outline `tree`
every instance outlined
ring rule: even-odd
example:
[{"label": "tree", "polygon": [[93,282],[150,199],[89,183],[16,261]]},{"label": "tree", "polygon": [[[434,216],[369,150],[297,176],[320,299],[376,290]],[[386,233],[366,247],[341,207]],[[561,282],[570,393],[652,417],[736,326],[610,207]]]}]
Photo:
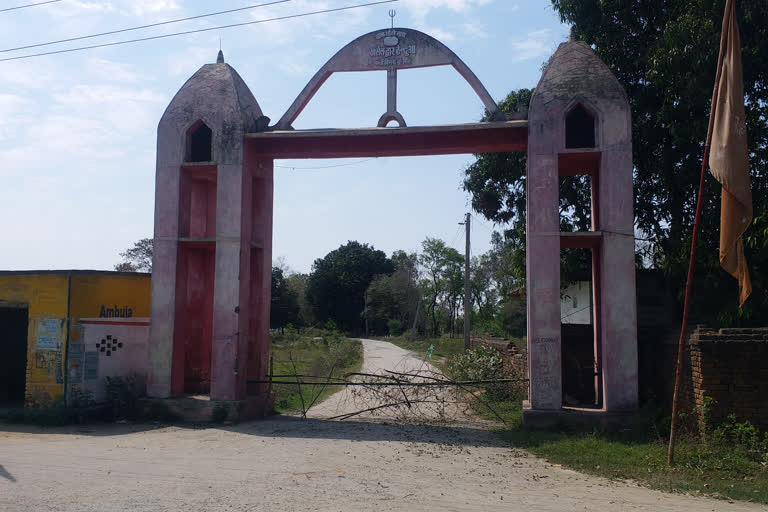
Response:
[{"label": "tree", "polygon": [[365,305],[365,292],[376,275],[393,274],[394,265],[384,252],[376,250],[372,246],[355,241],[351,241],[314,262],[307,287],[307,299],[313,307],[318,320],[323,321],[331,319],[342,329],[354,332],[360,332],[362,328],[362,315]]},{"label": "tree", "polygon": [[270,320],[270,327],[283,329],[286,325],[291,324],[296,325],[299,318],[299,310],[298,295],[289,285],[284,276],[283,270],[276,266],[272,268],[271,281],[271,297]]},{"label": "tree", "polygon": [[115,265],[114,270],[122,272],[152,272],[152,266],[153,244],[153,238],[144,238],[134,243],[133,247],[129,248],[125,252],[121,252],[120,256],[124,261]]},{"label": "tree", "polygon": [[444,241],[427,237],[422,243],[423,252],[419,257],[419,261],[425,271],[425,278],[422,284],[425,294],[425,299],[428,300],[427,309],[432,320],[432,334],[437,335],[439,332],[436,309],[443,290],[442,278],[446,264],[445,259],[445,252],[447,247]]},{"label": "tree", "polygon": [[[725,0],[551,0],[562,21],[573,24],[576,36],[591,45],[620,81],[627,92],[633,116],[633,144],[635,171],[635,204],[636,226],[649,246],[645,261],[665,270],[670,279],[679,284],[681,295],[685,279],[700,167],[706,133]],[[737,16],[741,29],[748,132],[755,213],[768,208],[768,53],[764,50],[768,34],[768,4],[763,0],[742,0],[737,3]],[[709,250],[699,252],[693,309],[700,319],[718,317],[723,324],[761,320],[756,313],[768,306],[768,295],[755,293],[741,313],[736,311],[737,283],[720,269],[716,254],[719,237],[719,185],[708,179],[700,243]],[[473,208],[494,222],[509,223],[516,233],[524,223],[524,154],[479,155],[478,162],[467,168],[464,187],[471,193]],[[585,182],[568,184],[565,179],[561,183],[561,211],[573,227],[588,226],[588,193]],[[528,89],[511,93],[499,106],[507,112],[531,99]],[[754,268],[764,268],[766,253],[758,243],[747,249],[747,259]],[[752,274],[756,290],[768,285],[768,276]]]},{"label": "tree", "polygon": [[395,267],[394,273],[390,275],[380,275],[373,280],[367,291],[367,308],[366,312],[369,330],[374,333],[395,335],[411,328],[416,309],[421,299],[422,292],[418,285],[418,254],[408,254],[403,251],[395,251],[391,258]]},{"label": "tree", "polygon": [[306,292],[309,280],[309,275],[300,273],[290,273],[285,279],[286,285],[291,292],[296,296],[299,310],[297,319],[294,324],[297,327],[304,327],[314,325],[314,315],[311,306],[307,303],[306,296]]}]

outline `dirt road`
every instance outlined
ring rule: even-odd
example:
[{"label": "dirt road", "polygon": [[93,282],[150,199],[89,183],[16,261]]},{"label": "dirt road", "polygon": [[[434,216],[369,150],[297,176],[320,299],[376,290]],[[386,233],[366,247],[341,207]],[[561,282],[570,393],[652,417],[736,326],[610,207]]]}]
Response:
[{"label": "dirt road", "polygon": [[[588,510],[723,511],[766,510],[759,506],[663,493],[564,470],[506,445],[481,426],[463,425],[443,428],[364,421],[336,422],[313,418],[275,417],[227,427],[196,428],[116,425],[55,429],[18,428],[0,424],[0,510],[4,512],[53,511],[81,512],[100,511],[162,512],[171,511],[379,511],[383,510],[454,511],[524,510],[528,512]],[[411,357],[395,348],[366,341],[366,355],[390,353],[397,357]]]},{"label": "dirt road", "polygon": [[[355,421],[368,419],[416,422],[447,423],[454,425],[466,425],[480,422],[478,418],[470,412],[465,398],[458,404],[451,390],[442,387],[432,388],[388,388],[362,389],[358,387],[348,387],[308,410],[308,417],[319,419],[328,419],[391,403],[401,402],[400,406],[367,412],[354,416]],[[376,375],[392,376],[391,371],[409,375],[406,379],[420,382],[428,382],[434,376],[442,376],[438,370],[428,362],[413,353],[388,342],[364,339],[363,343],[364,357],[361,373]]]}]

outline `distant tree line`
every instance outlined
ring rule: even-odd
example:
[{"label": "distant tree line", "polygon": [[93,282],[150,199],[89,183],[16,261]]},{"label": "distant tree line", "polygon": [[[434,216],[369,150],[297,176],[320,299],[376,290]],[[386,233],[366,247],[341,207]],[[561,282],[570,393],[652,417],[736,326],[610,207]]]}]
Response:
[{"label": "distant tree line", "polygon": [[[271,328],[282,329],[289,325],[298,328],[327,325],[329,321],[341,330],[354,335],[400,335],[412,329],[421,335],[437,336],[462,332],[464,312],[463,302],[464,256],[440,239],[428,237],[422,242],[421,253],[411,253],[401,250],[394,251],[390,257],[371,246],[352,240],[315,261],[309,274],[288,272],[280,265],[273,267]],[[470,275],[472,320],[475,328],[494,333],[521,336],[525,334],[525,308],[524,293],[510,271],[509,249],[501,235],[494,233],[491,251],[472,258]]]}]

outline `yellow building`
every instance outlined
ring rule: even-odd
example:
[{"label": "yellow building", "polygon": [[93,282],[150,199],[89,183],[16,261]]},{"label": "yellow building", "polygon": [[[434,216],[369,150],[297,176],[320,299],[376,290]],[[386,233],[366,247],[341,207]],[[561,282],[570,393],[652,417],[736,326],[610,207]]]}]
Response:
[{"label": "yellow building", "polygon": [[69,346],[82,346],[83,330],[81,319],[125,319],[148,318],[150,314],[151,274],[96,271],[74,271],[12,271],[0,272],[0,404],[7,405],[47,406],[64,396],[69,374],[81,374],[81,358],[68,358]]}]

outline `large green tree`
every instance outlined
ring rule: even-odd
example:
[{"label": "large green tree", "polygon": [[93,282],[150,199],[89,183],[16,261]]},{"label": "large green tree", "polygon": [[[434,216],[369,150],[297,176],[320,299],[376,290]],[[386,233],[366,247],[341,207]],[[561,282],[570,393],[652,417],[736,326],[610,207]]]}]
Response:
[{"label": "large green tree", "polygon": [[270,320],[270,327],[283,329],[286,325],[290,324],[297,325],[299,318],[299,313],[300,309],[298,299],[298,295],[295,290],[290,287],[282,269],[279,267],[273,267],[271,278],[271,297]]},{"label": "large green tree", "polygon": [[389,334],[396,335],[412,327],[415,312],[422,297],[422,292],[418,285],[418,257],[416,253],[410,254],[400,250],[394,252],[391,259],[395,268],[395,272],[390,275],[380,275],[373,280],[367,291],[367,305],[366,314],[369,332],[376,334]]},{"label": "large green tree", "polygon": [[363,324],[362,314],[365,306],[365,293],[375,276],[384,274],[388,275],[393,273],[394,265],[384,252],[375,249],[371,246],[353,240],[322,257],[314,261],[307,288],[306,297],[314,309],[317,320],[322,322],[330,318],[342,329],[352,332],[360,332]]},{"label": "large green tree", "polygon": [[[561,20],[574,26],[576,36],[591,45],[616,75],[628,94],[633,116],[633,155],[635,167],[635,223],[648,252],[643,260],[665,270],[682,291],[687,262],[700,167],[707,126],[725,0],[551,0]],[[762,292],[768,284],[764,270],[768,263],[768,250],[756,226],[747,231],[747,252],[756,292],[742,312],[736,312],[736,282],[718,268],[717,253],[719,222],[719,186],[711,177],[707,183],[699,261],[697,265],[695,310],[702,319],[717,316],[721,323],[744,323],[760,321],[757,311],[765,310],[768,295]],[[745,95],[754,203],[757,218],[768,206],[768,44],[768,3],[764,0],[738,0],[737,15],[742,37]],[[474,209],[492,221],[508,224],[517,233],[524,222],[525,188],[525,157],[521,154],[482,155],[466,170],[465,187],[471,194]],[[573,228],[581,229],[588,221],[586,181],[567,183],[564,179],[561,185],[561,210]],[[514,91],[500,106],[508,112],[530,100],[531,90]]]}]

